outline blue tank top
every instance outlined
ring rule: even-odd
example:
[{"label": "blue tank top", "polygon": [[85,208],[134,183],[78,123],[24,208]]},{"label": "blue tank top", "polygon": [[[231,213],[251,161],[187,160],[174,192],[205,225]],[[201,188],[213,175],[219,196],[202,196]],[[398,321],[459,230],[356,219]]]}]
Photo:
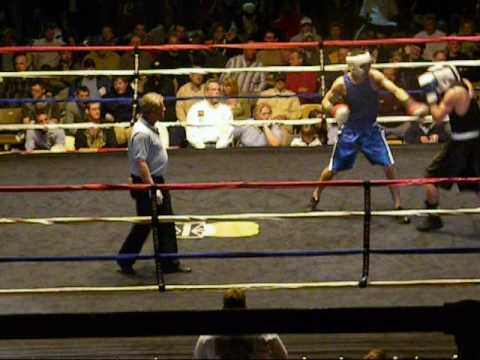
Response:
[{"label": "blue tank top", "polygon": [[344,81],[346,88],[346,103],[350,109],[350,115],[348,120],[345,125],[345,126],[359,130],[370,128],[376,122],[379,106],[379,98],[377,90],[373,89],[369,80],[365,81],[360,84],[355,84],[349,76],[345,73],[344,77]]}]

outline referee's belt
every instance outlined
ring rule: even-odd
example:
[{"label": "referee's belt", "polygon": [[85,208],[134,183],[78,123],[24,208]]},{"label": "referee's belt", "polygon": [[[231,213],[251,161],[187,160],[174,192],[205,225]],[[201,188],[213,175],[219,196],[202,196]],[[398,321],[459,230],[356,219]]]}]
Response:
[{"label": "referee's belt", "polygon": [[452,132],[451,135],[452,140],[459,141],[465,141],[475,139],[479,137],[480,135],[480,131],[478,130],[474,130],[472,131],[468,131],[459,133],[457,132]]}]

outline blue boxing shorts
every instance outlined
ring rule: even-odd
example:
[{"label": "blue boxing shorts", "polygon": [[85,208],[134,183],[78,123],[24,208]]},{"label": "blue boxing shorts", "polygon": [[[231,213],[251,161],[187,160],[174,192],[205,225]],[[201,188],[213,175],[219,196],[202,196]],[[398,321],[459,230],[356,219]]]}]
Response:
[{"label": "blue boxing shorts", "polygon": [[394,160],[391,152],[386,140],[384,130],[381,126],[376,124],[366,129],[358,129],[345,126],[340,130],[338,140],[333,149],[329,164],[329,170],[335,173],[342,171],[351,169],[354,165],[357,153],[360,151],[364,154],[371,164],[376,165],[380,165],[384,167],[388,167],[394,164]]}]

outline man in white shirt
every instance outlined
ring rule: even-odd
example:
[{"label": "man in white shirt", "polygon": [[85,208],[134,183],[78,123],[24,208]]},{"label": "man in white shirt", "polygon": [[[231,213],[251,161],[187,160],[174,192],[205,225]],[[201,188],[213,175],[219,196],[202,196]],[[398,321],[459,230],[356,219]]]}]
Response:
[{"label": "man in white shirt", "polygon": [[217,148],[225,148],[229,146],[233,139],[233,128],[232,123],[233,119],[233,115],[230,107],[224,104],[220,103],[219,99],[220,93],[220,84],[218,80],[211,79],[206,82],[205,89],[205,95],[207,98],[194,104],[187,113],[187,126],[186,133],[188,142],[195,148],[202,149],[211,144]]}]

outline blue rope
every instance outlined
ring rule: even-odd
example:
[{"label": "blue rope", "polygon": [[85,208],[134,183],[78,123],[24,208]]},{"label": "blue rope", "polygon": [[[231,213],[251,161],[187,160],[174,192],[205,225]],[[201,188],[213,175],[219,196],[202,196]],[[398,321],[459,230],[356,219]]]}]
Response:
[{"label": "blue rope", "polygon": [[[346,256],[363,254],[363,249],[345,249],[332,251],[314,250],[281,251],[271,252],[217,252],[181,253],[161,254],[159,257],[163,259],[169,259],[173,258],[184,259],[200,259],[251,258],[282,257],[302,257],[335,256]],[[124,260],[151,260],[156,257],[152,255],[122,254],[124,255],[82,256],[56,256],[52,257],[38,256],[6,256],[0,257],[0,263],[17,262],[80,262],[101,261]],[[371,249],[370,254],[389,255],[403,255],[414,254],[418,255],[435,254],[476,254],[480,253],[480,248],[476,247],[465,247],[461,248],[417,248],[395,249]]]}]

